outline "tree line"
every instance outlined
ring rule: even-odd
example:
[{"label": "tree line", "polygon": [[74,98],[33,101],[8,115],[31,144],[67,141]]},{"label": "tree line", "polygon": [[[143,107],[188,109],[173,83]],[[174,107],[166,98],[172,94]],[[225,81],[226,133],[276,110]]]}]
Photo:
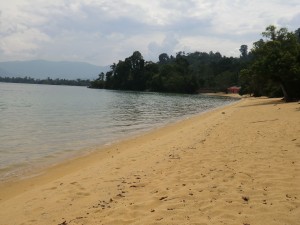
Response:
[{"label": "tree line", "polygon": [[62,79],[56,78],[58,79],[52,79],[48,77],[47,79],[36,79],[29,77],[1,77],[0,75],[0,82],[15,83],[19,83],[38,84],[56,85],[60,85],[79,86],[89,86],[91,82],[90,80],[77,79],[75,80]]},{"label": "tree line", "polygon": [[158,56],[158,62],[145,61],[142,55],[139,51],[135,51],[132,55],[111,65],[109,71],[105,73],[101,73],[97,79],[91,82],[90,87],[97,88],[142,91],[174,92],[181,93],[196,93],[208,91],[213,92],[222,91],[226,92],[228,87],[233,86],[241,86],[241,94],[248,94],[256,96],[266,95],[272,97],[284,96],[286,100],[296,99],[300,97],[300,40],[300,28],[294,32],[290,32],[285,28],[278,29],[274,26],[269,26],[262,34],[265,39],[261,39],[253,44],[253,48],[248,52],[248,45],[240,45],[240,57],[229,57],[223,56],[218,52],[195,52],[191,53],[179,52],[174,56],[163,53]]},{"label": "tree line", "polygon": [[223,56],[218,52],[197,52],[191,53],[179,52],[174,56],[163,53],[158,56],[159,62],[145,61],[142,55],[139,51],[135,51],[132,55],[110,66],[111,70],[105,74],[101,73],[97,79],[91,82],[91,88],[99,88],[125,90],[144,91],[170,92],[185,93],[196,93],[200,91],[226,91],[228,87],[237,84],[239,72],[249,54],[247,53],[244,59]]}]

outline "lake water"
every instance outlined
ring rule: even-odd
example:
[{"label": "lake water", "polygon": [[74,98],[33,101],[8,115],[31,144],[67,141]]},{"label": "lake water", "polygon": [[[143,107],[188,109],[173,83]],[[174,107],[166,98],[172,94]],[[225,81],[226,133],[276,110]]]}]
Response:
[{"label": "lake water", "polygon": [[149,93],[116,91],[89,89],[85,87],[52,86],[44,85],[20,84],[0,83],[0,180],[21,174],[37,166],[55,162],[60,159],[89,151],[97,146],[108,144],[125,137],[141,133],[165,124],[224,105],[237,101],[231,98],[195,95]]}]

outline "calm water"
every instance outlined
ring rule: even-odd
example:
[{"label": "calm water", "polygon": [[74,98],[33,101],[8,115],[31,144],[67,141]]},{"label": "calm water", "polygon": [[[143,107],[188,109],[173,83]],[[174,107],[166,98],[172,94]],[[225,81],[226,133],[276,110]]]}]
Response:
[{"label": "calm water", "polygon": [[16,84],[0,83],[0,180],[6,177],[16,175],[37,165],[55,161],[61,158],[77,154],[83,151],[88,151],[93,147],[110,143],[124,137],[142,132],[176,120],[236,101],[230,98],[195,95],[164,94],[154,93],[126,92],[90,89],[83,87],[51,86],[44,85]]}]

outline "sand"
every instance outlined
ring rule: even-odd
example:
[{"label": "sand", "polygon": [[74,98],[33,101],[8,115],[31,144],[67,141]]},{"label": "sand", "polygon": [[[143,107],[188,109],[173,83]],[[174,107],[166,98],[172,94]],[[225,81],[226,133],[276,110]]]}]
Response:
[{"label": "sand", "polygon": [[149,133],[117,143],[84,157],[69,161],[44,171],[40,176],[0,184],[0,225],[37,224],[41,225],[106,224],[193,224],[203,225],[207,224],[270,225],[296,225],[300,223],[300,103],[284,103],[278,99],[246,98],[233,105],[222,108],[161,128]]}]

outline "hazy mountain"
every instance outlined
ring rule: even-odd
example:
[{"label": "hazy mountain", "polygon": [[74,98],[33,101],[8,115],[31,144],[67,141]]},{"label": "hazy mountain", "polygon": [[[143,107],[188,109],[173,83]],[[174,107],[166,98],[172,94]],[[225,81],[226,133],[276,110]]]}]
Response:
[{"label": "hazy mountain", "polygon": [[38,79],[44,79],[48,77],[54,79],[58,78],[71,79],[75,79],[79,78],[82,79],[96,79],[99,73],[104,72],[104,73],[109,70],[109,66],[102,66],[104,67],[93,65],[88,63],[80,62],[69,62],[63,61],[59,62],[39,60],[35,60],[33,61],[18,61],[0,62],[0,76],[5,77],[3,76],[12,77],[24,77],[26,76]]}]

